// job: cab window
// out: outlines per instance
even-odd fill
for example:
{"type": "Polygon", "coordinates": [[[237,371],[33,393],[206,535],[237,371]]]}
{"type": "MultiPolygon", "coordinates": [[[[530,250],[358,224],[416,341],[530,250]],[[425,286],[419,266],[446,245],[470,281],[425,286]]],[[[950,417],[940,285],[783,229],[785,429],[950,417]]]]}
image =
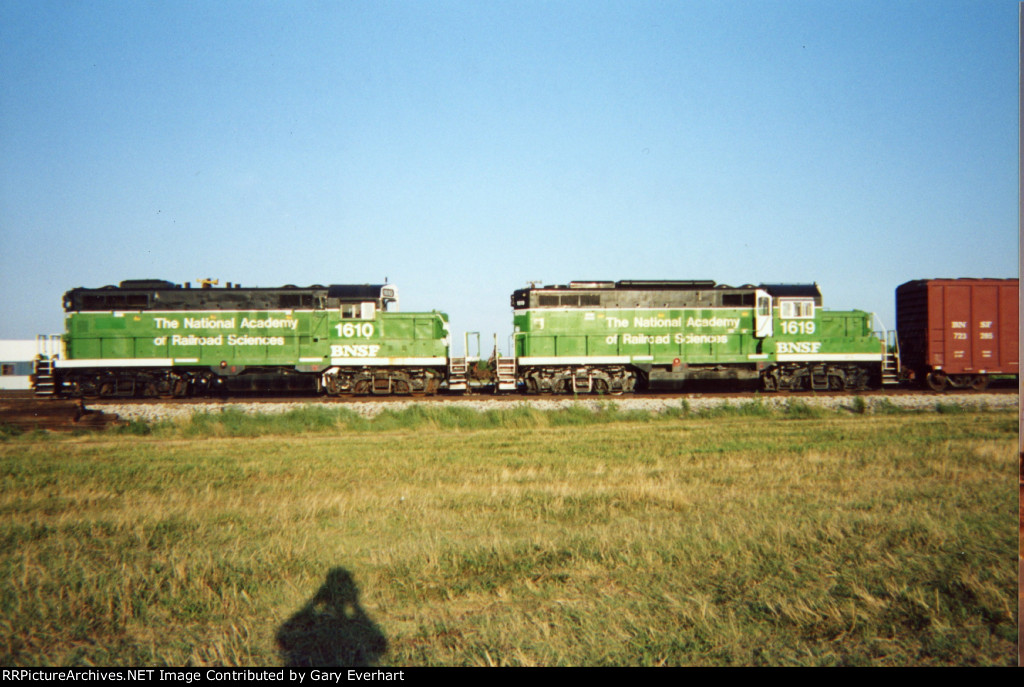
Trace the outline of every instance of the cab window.
{"type": "Polygon", "coordinates": [[[812,319],[814,316],[814,304],[813,300],[785,300],[780,302],[780,317],[783,319],[812,319]]]}

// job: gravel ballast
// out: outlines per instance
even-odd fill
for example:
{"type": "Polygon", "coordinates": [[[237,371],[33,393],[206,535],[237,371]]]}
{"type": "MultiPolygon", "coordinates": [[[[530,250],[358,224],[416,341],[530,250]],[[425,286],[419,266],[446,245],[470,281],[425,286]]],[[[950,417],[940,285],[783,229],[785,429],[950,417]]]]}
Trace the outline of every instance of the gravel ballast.
{"type": "MultiPolygon", "coordinates": [[[[773,395],[756,397],[767,407],[783,409],[791,402],[833,410],[854,410],[855,397],[865,399],[864,411],[869,413],[894,407],[910,411],[934,411],[939,407],[959,406],[967,410],[1017,410],[1019,397],[1015,394],[987,394],[951,395],[923,393],[914,395],[804,396],[773,395]]],[[[582,399],[510,398],[506,400],[485,400],[472,397],[448,400],[447,403],[480,411],[507,410],[526,404],[543,411],[564,409],[575,406],[598,410],[612,404],[621,411],[644,411],[659,413],[671,408],[680,408],[685,401],[691,412],[727,405],[738,406],[752,402],[752,398],[697,396],[683,398],[675,397],[662,399],[618,397],[598,399],[582,399]]],[[[275,403],[217,402],[186,404],[145,404],[139,403],[105,404],[94,409],[119,415],[122,420],[154,422],[184,418],[195,413],[216,413],[231,409],[247,413],[281,413],[308,405],[318,405],[317,400],[275,403]]],[[[348,409],[370,419],[386,409],[399,410],[422,401],[410,400],[369,401],[332,404],[327,407],[348,409]]]]}

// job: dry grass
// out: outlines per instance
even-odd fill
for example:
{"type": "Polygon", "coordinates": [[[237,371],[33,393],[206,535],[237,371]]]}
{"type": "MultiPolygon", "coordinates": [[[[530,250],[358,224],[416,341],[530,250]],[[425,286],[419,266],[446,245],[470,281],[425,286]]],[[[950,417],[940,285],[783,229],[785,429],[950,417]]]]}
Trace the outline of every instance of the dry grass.
{"type": "Polygon", "coordinates": [[[189,438],[179,431],[141,437],[22,437],[1,443],[0,663],[6,665],[368,663],[426,665],[1012,665],[1016,648],[1016,417],[1012,412],[947,415],[832,416],[804,419],[742,416],[571,424],[521,415],[492,429],[402,428],[380,431],[320,428],[315,434],[189,438]]]}

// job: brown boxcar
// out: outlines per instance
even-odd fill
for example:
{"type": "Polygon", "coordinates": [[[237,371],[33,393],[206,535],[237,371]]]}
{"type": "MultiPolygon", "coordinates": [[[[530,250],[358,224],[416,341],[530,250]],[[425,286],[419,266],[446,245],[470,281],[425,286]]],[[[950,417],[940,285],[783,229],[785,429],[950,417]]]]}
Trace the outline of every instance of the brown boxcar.
{"type": "Polygon", "coordinates": [[[914,280],[901,285],[896,289],[896,316],[902,369],[906,375],[925,383],[936,391],[949,387],[984,389],[988,384],[991,375],[1019,375],[1018,326],[1019,279],[953,279],[914,280]]]}

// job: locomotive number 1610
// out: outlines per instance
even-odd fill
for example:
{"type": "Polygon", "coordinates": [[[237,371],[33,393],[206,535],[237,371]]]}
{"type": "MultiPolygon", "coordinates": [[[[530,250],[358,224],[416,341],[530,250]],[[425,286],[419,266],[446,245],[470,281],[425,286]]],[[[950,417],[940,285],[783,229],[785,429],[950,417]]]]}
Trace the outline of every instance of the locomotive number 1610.
{"type": "Polygon", "coordinates": [[[369,338],[373,336],[374,332],[374,324],[369,322],[361,323],[346,322],[334,325],[340,338],[351,338],[358,337],[369,338]]]}

